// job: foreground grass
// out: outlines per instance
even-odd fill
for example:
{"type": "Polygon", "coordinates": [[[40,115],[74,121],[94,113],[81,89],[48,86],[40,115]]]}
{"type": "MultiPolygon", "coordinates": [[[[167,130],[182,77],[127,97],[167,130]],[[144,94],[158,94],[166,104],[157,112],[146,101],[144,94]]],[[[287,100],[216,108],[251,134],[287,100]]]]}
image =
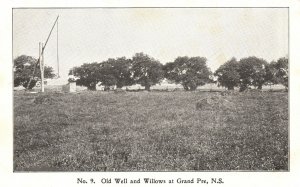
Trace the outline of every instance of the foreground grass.
{"type": "Polygon", "coordinates": [[[55,93],[37,94],[15,93],[14,98],[14,171],[179,171],[202,170],[288,170],[288,94],[279,92],[248,93],[236,95],[222,96],[228,101],[234,105],[229,108],[217,107],[199,110],[195,110],[195,103],[204,98],[219,93],[199,92],[144,92],[120,94],[97,92],[84,92],[77,94],[61,94],[55,93]]]}

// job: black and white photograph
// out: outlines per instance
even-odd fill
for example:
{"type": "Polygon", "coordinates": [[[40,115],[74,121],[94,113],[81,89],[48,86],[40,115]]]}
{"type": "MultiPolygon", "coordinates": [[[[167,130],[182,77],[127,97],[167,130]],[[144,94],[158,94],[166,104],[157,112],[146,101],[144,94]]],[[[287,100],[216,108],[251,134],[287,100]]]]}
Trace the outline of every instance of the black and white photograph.
{"type": "Polygon", "coordinates": [[[274,171],[286,172],[290,171],[289,122],[289,7],[144,7],[50,8],[25,8],[19,7],[12,10],[13,128],[13,172],[162,172],[245,171],[249,172],[274,171]]]}

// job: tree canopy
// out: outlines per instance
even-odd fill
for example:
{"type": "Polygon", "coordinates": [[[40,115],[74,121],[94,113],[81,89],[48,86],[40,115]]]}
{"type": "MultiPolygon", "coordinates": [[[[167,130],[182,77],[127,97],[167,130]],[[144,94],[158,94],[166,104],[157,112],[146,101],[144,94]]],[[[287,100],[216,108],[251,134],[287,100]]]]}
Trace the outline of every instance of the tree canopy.
{"type": "Polygon", "coordinates": [[[229,90],[234,90],[234,86],[235,87],[239,86],[240,79],[239,68],[239,64],[235,58],[232,58],[232,59],[226,62],[219,67],[215,72],[215,76],[217,76],[217,80],[220,86],[224,86],[225,87],[229,90]]]}
{"type": "MultiPolygon", "coordinates": [[[[32,89],[40,79],[41,75],[39,63],[37,66],[34,75],[33,74],[35,66],[38,60],[33,57],[24,55],[21,55],[14,59],[14,85],[15,87],[20,86],[24,86],[22,87],[27,88],[29,82],[32,76],[33,76],[33,78],[29,86],[29,89],[32,89]]],[[[45,65],[44,70],[44,77],[47,78],[52,78],[56,76],[53,72],[53,68],[45,65]]]]}
{"type": "Polygon", "coordinates": [[[262,89],[262,87],[267,81],[267,76],[266,78],[267,73],[266,68],[268,64],[264,59],[258,58],[254,56],[250,56],[252,57],[243,58],[239,61],[239,65],[240,83],[240,91],[242,91],[246,89],[250,86],[254,86],[258,89],[262,89]]]}
{"type": "Polygon", "coordinates": [[[117,88],[121,88],[124,86],[129,86],[133,84],[134,82],[132,76],[131,69],[132,65],[132,61],[131,59],[127,59],[124,57],[120,57],[122,58],[112,59],[112,58],[107,60],[107,61],[102,62],[100,66],[100,80],[102,85],[107,86],[111,86],[116,85],[117,88]]]}
{"type": "Polygon", "coordinates": [[[206,63],[206,58],[202,57],[191,57],[184,56],[186,57],[180,57],[176,58],[174,62],[170,62],[168,63],[164,66],[165,76],[168,79],[182,85],[183,86],[185,90],[195,90],[199,86],[205,85],[207,83],[211,81],[210,78],[211,72],[207,66],[206,63]]]}
{"type": "Polygon", "coordinates": [[[133,75],[133,79],[136,83],[140,84],[146,88],[144,89],[149,91],[151,86],[156,84],[160,82],[163,78],[164,77],[164,73],[162,69],[162,64],[157,60],[143,53],[137,53],[133,56],[132,61],[132,68],[131,70],[133,75]]]}
{"type": "Polygon", "coordinates": [[[70,69],[69,75],[72,74],[79,79],[76,80],[76,84],[81,86],[85,86],[90,90],[96,90],[96,86],[101,79],[100,76],[100,64],[96,62],[92,63],[86,63],[82,65],[79,67],[74,67],[71,71],[70,69]]]}
{"type": "Polygon", "coordinates": [[[281,57],[283,58],[279,58],[277,61],[273,61],[268,65],[267,70],[267,81],[271,84],[281,84],[286,87],[287,90],[288,86],[288,81],[289,77],[288,66],[288,58],[284,57],[281,57]]]}

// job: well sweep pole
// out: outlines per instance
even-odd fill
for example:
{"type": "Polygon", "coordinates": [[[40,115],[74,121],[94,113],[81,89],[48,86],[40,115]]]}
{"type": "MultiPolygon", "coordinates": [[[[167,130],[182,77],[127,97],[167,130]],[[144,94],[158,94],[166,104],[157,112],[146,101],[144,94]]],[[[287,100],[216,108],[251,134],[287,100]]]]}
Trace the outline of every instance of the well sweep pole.
{"type": "Polygon", "coordinates": [[[42,52],[43,46],[44,48],[43,43],[40,43],[40,60],[41,58],[40,63],[41,77],[41,92],[44,92],[44,53],[42,52]]]}
{"type": "Polygon", "coordinates": [[[58,74],[57,72],[58,79],[60,77],[59,68],[59,51],[58,46],[59,48],[58,44],[59,40],[58,36],[59,37],[58,35],[59,31],[58,33],[59,30],[58,29],[59,23],[57,19],[57,68],[58,74]]]}

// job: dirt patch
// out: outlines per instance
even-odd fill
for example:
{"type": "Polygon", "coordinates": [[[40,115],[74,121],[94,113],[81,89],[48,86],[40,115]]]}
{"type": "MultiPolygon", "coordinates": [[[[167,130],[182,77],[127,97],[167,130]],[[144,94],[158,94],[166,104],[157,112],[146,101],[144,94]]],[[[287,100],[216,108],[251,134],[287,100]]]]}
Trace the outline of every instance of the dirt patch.
{"type": "Polygon", "coordinates": [[[34,104],[44,104],[49,105],[56,104],[61,102],[61,98],[58,96],[61,94],[55,94],[51,95],[39,95],[34,98],[33,101],[34,104]]]}
{"type": "Polygon", "coordinates": [[[114,93],[117,94],[126,94],[126,90],[123,90],[118,88],[114,90],[114,93]]]}
{"type": "Polygon", "coordinates": [[[197,102],[196,103],[196,110],[210,110],[223,108],[228,109],[234,109],[235,106],[234,105],[232,102],[226,99],[222,98],[222,96],[211,96],[213,97],[208,97],[201,100],[197,102]]]}
{"type": "Polygon", "coordinates": [[[233,90],[228,90],[220,92],[220,95],[223,96],[239,95],[240,93],[240,92],[233,90]]]}

